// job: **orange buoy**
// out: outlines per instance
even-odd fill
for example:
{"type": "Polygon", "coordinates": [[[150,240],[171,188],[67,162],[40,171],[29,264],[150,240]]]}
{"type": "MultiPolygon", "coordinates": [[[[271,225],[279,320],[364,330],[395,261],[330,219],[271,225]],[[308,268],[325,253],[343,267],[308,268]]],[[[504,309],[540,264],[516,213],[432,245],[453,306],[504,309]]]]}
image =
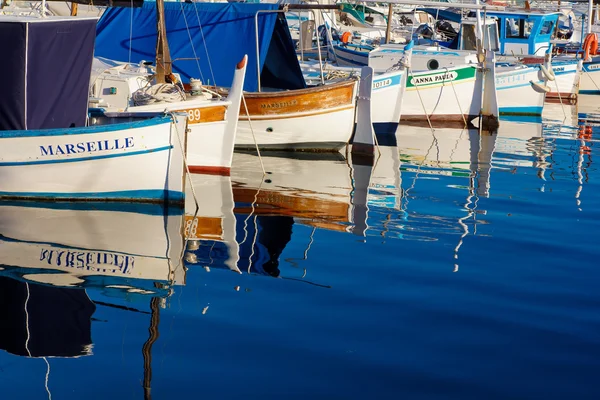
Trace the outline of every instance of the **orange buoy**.
{"type": "Polygon", "coordinates": [[[584,58],[585,61],[591,55],[596,55],[598,50],[598,38],[596,33],[589,33],[586,37],[583,44],[584,58]]]}
{"type": "Polygon", "coordinates": [[[346,44],[350,42],[352,38],[352,33],[347,31],[343,33],[341,39],[342,43],[346,43],[346,44]]]}

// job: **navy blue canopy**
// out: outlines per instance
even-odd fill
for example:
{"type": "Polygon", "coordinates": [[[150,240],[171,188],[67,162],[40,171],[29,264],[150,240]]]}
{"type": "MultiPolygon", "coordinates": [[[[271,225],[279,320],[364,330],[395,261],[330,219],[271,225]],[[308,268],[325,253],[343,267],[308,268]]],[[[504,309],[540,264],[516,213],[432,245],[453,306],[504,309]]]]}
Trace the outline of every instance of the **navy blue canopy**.
{"type": "Polygon", "coordinates": [[[85,125],[87,113],[89,84],[93,56],[95,33],[95,19],[71,19],[10,17],[2,19],[0,23],[0,52],[3,62],[0,78],[0,130],[49,129],[85,125]]]}
{"type": "Polygon", "coordinates": [[[418,8],[417,10],[425,12],[435,17],[439,20],[446,20],[457,23],[461,23],[462,19],[462,16],[460,11],[456,9],[448,9],[426,8],[418,8]]]}
{"type": "MultiPolygon", "coordinates": [[[[258,11],[271,11],[279,9],[277,4],[219,3],[195,3],[166,2],[164,6],[167,35],[174,71],[181,74],[183,80],[188,81],[190,77],[201,78],[203,82],[227,87],[231,85],[236,64],[247,54],[249,58],[244,90],[256,91],[258,87],[257,79],[255,16],[258,11]]],[[[108,8],[97,25],[96,56],[122,61],[139,62],[143,60],[154,61],[156,53],[156,2],[145,2],[142,8],[108,8]],[[130,40],[130,28],[132,19],[134,22],[130,40]]],[[[259,13],[258,22],[260,57],[261,85],[281,89],[296,89],[306,87],[297,59],[294,46],[283,13],[259,13]]]]}

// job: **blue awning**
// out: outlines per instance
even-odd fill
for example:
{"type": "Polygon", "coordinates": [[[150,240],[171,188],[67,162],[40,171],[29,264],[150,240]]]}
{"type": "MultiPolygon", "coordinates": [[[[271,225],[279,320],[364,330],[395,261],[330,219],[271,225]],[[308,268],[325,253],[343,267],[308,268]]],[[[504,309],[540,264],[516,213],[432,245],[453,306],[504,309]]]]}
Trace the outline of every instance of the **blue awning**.
{"type": "MultiPolygon", "coordinates": [[[[164,6],[167,34],[174,71],[180,73],[184,82],[192,78],[201,78],[203,82],[227,87],[231,84],[236,63],[246,54],[249,58],[244,90],[257,91],[255,16],[257,12],[278,10],[279,6],[274,4],[220,3],[194,3],[166,2],[164,6]]],[[[108,8],[97,25],[96,55],[119,61],[139,62],[143,60],[154,62],[156,45],[156,2],[145,2],[142,8],[108,8]],[[133,27],[130,41],[130,26],[133,19],[133,27]]],[[[294,46],[282,13],[260,13],[258,17],[261,79],[262,85],[283,89],[304,88],[305,84],[297,59],[294,46]]]]}
{"type": "Polygon", "coordinates": [[[439,20],[446,20],[457,23],[460,23],[462,19],[461,13],[455,9],[445,9],[445,10],[434,8],[418,8],[417,10],[425,12],[435,17],[439,20]]]}

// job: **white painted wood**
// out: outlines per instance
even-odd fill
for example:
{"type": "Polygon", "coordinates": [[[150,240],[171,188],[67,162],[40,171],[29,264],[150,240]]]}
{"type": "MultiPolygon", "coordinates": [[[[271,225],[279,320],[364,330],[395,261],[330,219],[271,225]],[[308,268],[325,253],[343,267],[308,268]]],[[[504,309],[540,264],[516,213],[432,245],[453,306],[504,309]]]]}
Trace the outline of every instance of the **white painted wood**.
{"type": "Polygon", "coordinates": [[[46,131],[8,131],[0,137],[0,171],[2,178],[0,196],[37,197],[67,197],[83,199],[103,199],[111,197],[111,192],[121,192],[120,199],[152,200],[136,191],[169,191],[183,195],[183,151],[179,141],[185,141],[186,117],[182,114],[176,114],[176,124],[167,119],[159,124],[140,126],[124,124],[120,130],[110,125],[85,128],[93,133],[78,133],[82,128],[58,129],[46,131]],[[54,135],[42,135],[51,131],[54,135]]]}

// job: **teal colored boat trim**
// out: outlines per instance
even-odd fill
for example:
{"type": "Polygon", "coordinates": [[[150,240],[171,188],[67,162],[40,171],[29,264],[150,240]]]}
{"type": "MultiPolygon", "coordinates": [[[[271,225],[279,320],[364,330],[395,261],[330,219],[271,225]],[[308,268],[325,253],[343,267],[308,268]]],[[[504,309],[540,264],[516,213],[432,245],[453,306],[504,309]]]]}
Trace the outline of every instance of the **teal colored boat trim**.
{"type": "Polygon", "coordinates": [[[534,107],[528,106],[526,107],[500,107],[499,110],[500,115],[529,116],[542,116],[543,107],[534,107]]]}
{"type": "Polygon", "coordinates": [[[33,200],[4,200],[0,202],[0,210],[4,207],[16,207],[36,209],[68,210],[79,211],[106,211],[141,214],[148,215],[177,216],[182,216],[184,211],[181,207],[176,207],[160,204],[115,202],[74,202],[64,201],[40,202],[33,200]]]}
{"type": "Polygon", "coordinates": [[[150,153],[163,151],[172,149],[174,146],[165,146],[154,149],[142,150],[133,152],[113,154],[105,155],[84,157],[74,158],[69,158],[54,160],[22,161],[24,162],[0,162],[0,167],[13,166],[38,165],[49,164],[55,164],[75,162],[80,162],[103,159],[125,157],[133,156],[150,153]]]}
{"type": "Polygon", "coordinates": [[[54,199],[65,200],[98,201],[121,201],[144,202],[183,204],[185,196],[183,192],[155,189],[147,190],[136,190],[124,191],[102,192],[80,193],[33,192],[8,192],[0,191],[0,198],[20,199],[56,200],[54,199]]]}
{"type": "Polygon", "coordinates": [[[588,95],[600,95],[600,90],[579,90],[579,94],[588,95]]]}
{"type": "Polygon", "coordinates": [[[96,126],[80,127],[31,130],[22,130],[4,131],[0,132],[0,139],[7,138],[42,137],[88,134],[97,134],[103,132],[112,132],[122,130],[126,130],[154,126],[162,124],[171,123],[172,117],[167,115],[163,117],[152,118],[145,120],[96,126]]]}

